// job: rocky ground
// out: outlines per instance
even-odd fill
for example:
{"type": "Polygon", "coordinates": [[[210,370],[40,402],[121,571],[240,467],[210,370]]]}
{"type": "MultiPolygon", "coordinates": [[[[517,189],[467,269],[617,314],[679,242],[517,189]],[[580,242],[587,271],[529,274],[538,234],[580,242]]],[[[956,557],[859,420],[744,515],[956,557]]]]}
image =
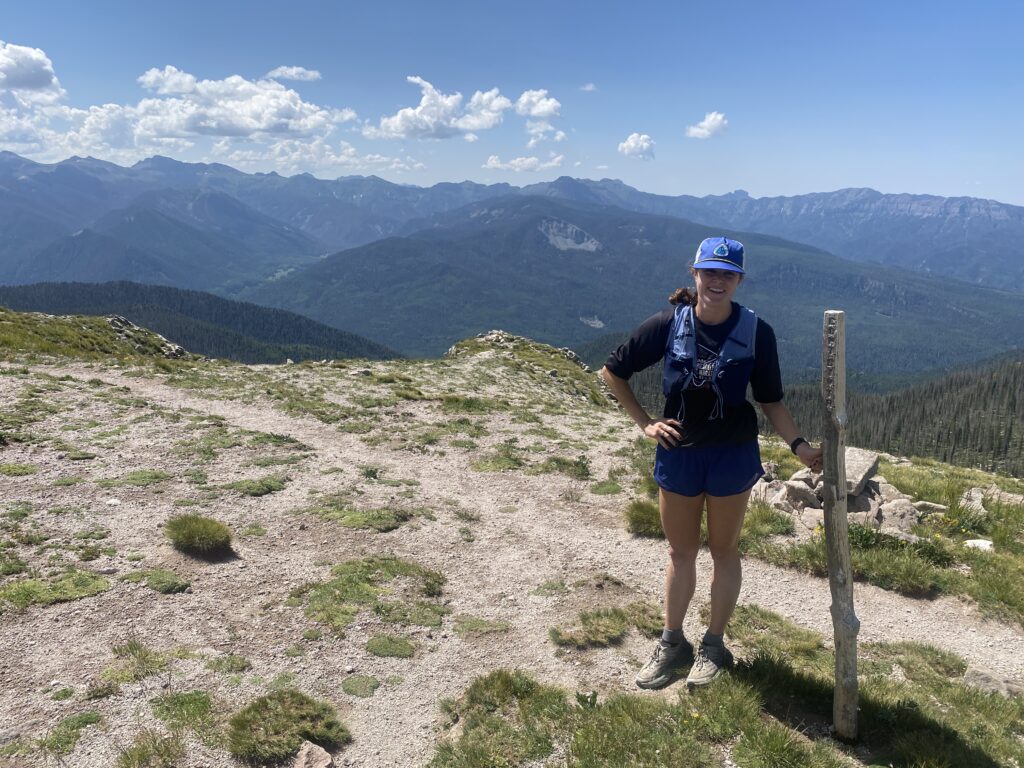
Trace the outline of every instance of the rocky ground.
{"type": "MultiPolygon", "coordinates": [[[[621,512],[634,493],[627,455],[638,433],[617,408],[596,404],[591,381],[573,362],[523,353],[498,336],[442,361],[264,367],[209,363],[130,367],[66,361],[2,366],[0,409],[23,416],[22,432],[33,439],[4,446],[0,465],[32,467],[32,473],[0,475],[0,494],[9,536],[22,536],[15,550],[30,570],[46,576],[70,565],[104,576],[110,588],[90,598],[0,613],[0,744],[38,738],[63,717],[89,708],[103,715],[103,725],[86,728],[65,765],[108,768],[143,727],[161,728],[148,702],[165,691],[207,690],[221,714],[230,714],[274,685],[289,683],[334,704],[354,739],[333,757],[338,766],[417,766],[430,761],[443,719],[439,701],[459,695],[475,677],[500,667],[516,667],[572,691],[635,691],[632,675],[649,652],[649,641],[631,633],[621,645],[582,652],[557,651],[547,632],[596,604],[659,600],[666,552],[663,541],[633,537],[625,530],[621,512]],[[443,573],[445,615],[440,627],[395,626],[364,610],[341,636],[311,618],[289,596],[297,586],[327,579],[332,564],[385,552],[443,573]],[[234,557],[212,562],[188,557],[171,548],[161,528],[173,515],[196,511],[220,519],[234,530],[234,557]],[[122,686],[119,694],[87,701],[85,695],[115,661],[112,649],[133,638],[172,657],[167,671],[122,686]],[[307,511],[328,496],[359,509],[393,508],[407,511],[410,519],[389,532],[347,527],[307,511]],[[153,568],[169,569],[191,584],[184,593],[162,594],[121,577],[153,568]],[[412,658],[382,658],[366,651],[367,639],[383,632],[401,634],[416,646],[412,658]],[[287,478],[282,489],[256,497],[225,487],[232,482],[269,476],[287,478]],[[208,669],[206,661],[229,653],[246,657],[252,668],[233,676],[208,669]],[[341,685],[351,675],[373,675],[382,685],[368,699],[346,694],[341,685]],[[508,630],[481,634],[457,629],[460,616],[505,623],[508,630]],[[591,486],[611,474],[620,477],[622,493],[595,495],[591,486]],[[493,472],[510,458],[522,466],[493,472]],[[67,687],[71,697],[56,701],[54,693],[67,687]]],[[[915,640],[940,645],[1001,677],[1024,678],[1024,635],[1019,627],[988,620],[960,599],[915,600],[859,583],[855,591],[862,640],[915,640]]],[[[830,637],[828,582],[747,559],[742,597],[830,637]]],[[[805,522],[798,534],[806,537],[814,502],[780,482],[761,491],[805,522]]],[[[190,737],[187,767],[238,765],[224,750],[190,737]]],[[[42,766],[56,761],[38,751],[7,759],[7,765],[42,766]]],[[[707,595],[711,559],[701,553],[697,604],[707,595]]],[[[686,634],[701,632],[697,611],[690,611],[686,634]]],[[[890,499],[882,499],[860,511],[874,516],[890,499]]],[[[812,495],[815,481],[797,479],[812,495]]]]}

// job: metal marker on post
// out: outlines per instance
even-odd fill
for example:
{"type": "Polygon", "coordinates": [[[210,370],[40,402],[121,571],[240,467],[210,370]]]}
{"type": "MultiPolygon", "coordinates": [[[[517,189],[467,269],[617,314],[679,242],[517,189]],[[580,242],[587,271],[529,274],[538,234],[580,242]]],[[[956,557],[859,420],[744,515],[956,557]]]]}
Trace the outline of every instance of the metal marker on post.
{"type": "Polygon", "coordinates": [[[822,369],[824,496],[824,519],[835,650],[835,681],[833,711],[835,735],[841,739],[851,741],[857,738],[858,685],[857,672],[857,636],[860,624],[854,610],[852,573],[847,514],[847,498],[845,456],[845,430],[847,422],[845,391],[845,312],[829,310],[824,312],[822,359],[822,369]]]}

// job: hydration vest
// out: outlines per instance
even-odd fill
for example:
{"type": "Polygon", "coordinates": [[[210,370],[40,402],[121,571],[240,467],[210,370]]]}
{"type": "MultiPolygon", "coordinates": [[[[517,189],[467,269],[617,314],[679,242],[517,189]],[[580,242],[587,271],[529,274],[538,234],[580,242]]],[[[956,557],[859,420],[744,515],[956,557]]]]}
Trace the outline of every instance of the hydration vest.
{"type": "MultiPolygon", "coordinates": [[[[710,378],[702,384],[714,391],[716,402],[708,420],[724,417],[724,405],[736,406],[744,403],[754,361],[757,318],[753,310],[740,306],[740,318],[721,346],[710,378]]],[[[684,304],[676,308],[665,352],[663,372],[663,393],[668,397],[694,387],[697,352],[695,317],[692,305],[684,304]]],[[[683,421],[685,414],[685,398],[681,398],[678,420],[683,421]]]]}

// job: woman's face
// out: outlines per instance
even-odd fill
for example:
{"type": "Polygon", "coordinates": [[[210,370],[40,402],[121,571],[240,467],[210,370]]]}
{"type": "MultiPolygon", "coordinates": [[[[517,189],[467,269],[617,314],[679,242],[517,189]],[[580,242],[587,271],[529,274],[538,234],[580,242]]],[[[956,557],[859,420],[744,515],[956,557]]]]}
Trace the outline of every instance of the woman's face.
{"type": "Polygon", "coordinates": [[[703,268],[694,270],[699,303],[709,308],[724,305],[730,305],[734,294],[742,278],[741,274],[733,271],[720,269],[703,268]]]}

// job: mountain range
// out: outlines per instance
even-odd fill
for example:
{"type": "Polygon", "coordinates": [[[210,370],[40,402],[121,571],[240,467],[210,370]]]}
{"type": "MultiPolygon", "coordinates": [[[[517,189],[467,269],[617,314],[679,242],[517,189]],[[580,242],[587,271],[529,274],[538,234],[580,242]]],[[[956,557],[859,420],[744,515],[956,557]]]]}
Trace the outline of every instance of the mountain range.
{"type": "Polygon", "coordinates": [[[375,177],[346,177],[327,182],[308,175],[249,174],[218,164],[188,164],[156,156],[128,168],[86,157],[45,165],[0,152],[0,283],[132,281],[198,290],[288,310],[410,355],[437,355],[458,339],[497,327],[559,345],[583,346],[605,334],[624,332],[664,305],[668,292],[689,280],[685,268],[698,241],[709,234],[729,234],[748,244],[749,273],[739,296],[775,326],[784,365],[799,376],[818,367],[820,312],[827,307],[848,310],[850,367],[882,375],[954,365],[1024,346],[1020,304],[1024,265],[1012,247],[1024,233],[1024,209],[990,201],[887,195],[864,189],[788,198],[751,198],[743,192],[702,198],[650,195],[613,180],[560,179],[521,188],[465,182],[425,188],[397,185],[375,177]],[[938,276],[946,268],[972,283],[938,276]],[[771,235],[774,229],[814,245],[771,235]]]}

